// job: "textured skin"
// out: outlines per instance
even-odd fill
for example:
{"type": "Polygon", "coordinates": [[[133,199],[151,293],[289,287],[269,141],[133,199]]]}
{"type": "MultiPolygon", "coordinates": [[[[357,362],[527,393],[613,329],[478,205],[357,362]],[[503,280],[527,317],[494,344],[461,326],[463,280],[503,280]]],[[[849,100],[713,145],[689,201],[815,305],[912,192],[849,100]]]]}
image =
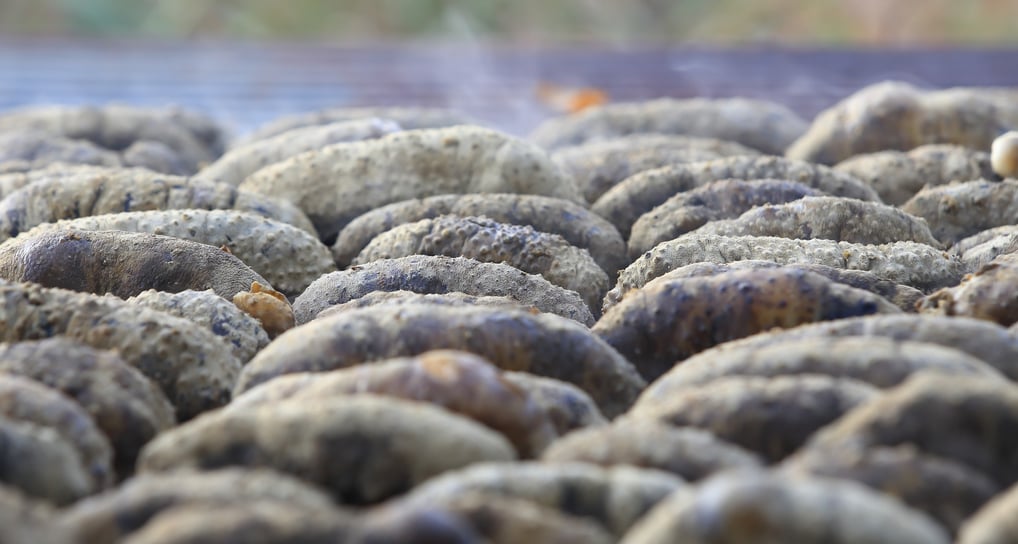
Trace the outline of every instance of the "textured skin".
{"type": "Polygon", "coordinates": [[[117,230],[148,233],[174,237],[217,247],[224,247],[283,293],[293,296],[300,294],[315,279],[336,269],[328,249],[315,236],[292,225],[251,213],[232,210],[201,210],[189,209],[114,213],[46,223],[33,228],[29,233],[70,229],[94,231],[99,230],[117,230]]]}
{"type": "Polygon", "coordinates": [[[236,141],[231,148],[236,148],[258,140],[266,139],[299,128],[325,125],[335,123],[378,118],[393,121],[406,130],[448,127],[456,125],[470,124],[472,119],[451,110],[413,107],[369,107],[367,108],[333,108],[279,117],[236,141]]]}
{"type": "Polygon", "coordinates": [[[524,272],[540,275],[555,285],[577,292],[592,311],[596,311],[609,286],[609,278],[586,251],[571,245],[561,236],[537,231],[531,227],[501,223],[485,218],[447,215],[398,226],[375,237],[351,263],[355,266],[383,259],[392,259],[416,255],[427,255],[470,258],[477,261],[507,264],[524,272]]]}
{"type": "Polygon", "coordinates": [[[927,514],[947,529],[952,535],[956,534],[962,522],[999,491],[999,487],[985,475],[957,463],[938,457],[924,454],[907,445],[892,448],[882,447],[859,451],[812,451],[808,447],[800,454],[788,460],[782,469],[794,474],[805,474],[856,481],[884,494],[898,499],[910,507],[927,514]]]}
{"type": "Polygon", "coordinates": [[[719,471],[756,468],[762,464],[759,458],[743,449],[723,441],[708,432],[693,428],[678,428],[652,420],[628,419],[609,426],[598,427],[577,431],[556,441],[541,456],[542,462],[586,462],[604,466],[627,465],[667,471],[689,481],[697,481],[719,471]]]}
{"type": "Polygon", "coordinates": [[[940,243],[933,236],[925,221],[910,215],[892,206],[842,197],[808,196],[793,202],[760,206],[747,211],[737,218],[710,222],[697,230],[697,234],[729,236],[764,236],[794,239],[826,239],[853,243],[878,245],[902,241],[909,241],[926,244],[939,249],[940,243]]]}
{"type": "Polygon", "coordinates": [[[1018,109],[1010,98],[995,96],[995,91],[970,88],[955,88],[937,91],[923,91],[903,82],[883,82],[863,88],[817,116],[808,131],[787,150],[786,157],[823,164],[834,164],[855,155],[888,150],[906,151],[927,144],[953,144],[980,150],[988,150],[994,138],[1018,120],[1018,109]]]}
{"type": "Polygon", "coordinates": [[[883,389],[897,386],[916,372],[936,372],[941,374],[982,377],[989,380],[1005,381],[1001,374],[981,360],[964,352],[939,345],[882,338],[846,337],[811,337],[799,339],[791,339],[764,346],[751,346],[744,348],[723,344],[687,359],[654,382],[641,394],[640,402],[662,401],[682,391],[694,390],[714,381],[733,376],[770,377],[807,374],[849,378],[883,389]]]}
{"type": "MultiPolygon", "coordinates": [[[[654,279],[676,279],[717,275],[732,270],[757,269],[770,269],[779,268],[801,270],[821,275],[832,281],[869,292],[883,297],[906,312],[916,312],[915,305],[924,296],[921,291],[892,281],[883,279],[869,272],[858,270],[849,270],[822,265],[805,263],[779,264],[773,261],[755,260],[745,260],[722,264],[700,262],[680,267],[670,271],[654,279]]],[[[605,311],[615,304],[606,304],[605,311]]]]}
{"type": "Polygon", "coordinates": [[[878,397],[817,434],[809,447],[823,451],[836,451],[912,444],[920,452],[954,461],[986,475],[999,486],[1010,486],[1018,480],[1018,435],[1003,430],[1018,426],[1018,389],[1012,384],[976,377],[946,376],[935,374],[918,374],[900,386],[878,397]]]}
{"type": "Polygon", "coordinates": [[[209,162],[222,152],[223,132],[212,120],[195,113],[177,109],[146,109],[118,105],[100,106],[55,106],[33,107],[10,111],[0,117],[0,130],[19,129],[39,130],[57,136],[89,141],[104,148],[112,150],[123,150],[138,142],[151,141],[161,143],[185,160],[189,170],[194,173],[201,164],[209,162]]]}
{"type": "Polygon", "coordinates": [[[978,180],[923,189],[901,207],[903,211],[926,220],[934,236],[948,245],[990,228],[1013,224],[1018,213],[1018,180],[1010,179],[1000,182],[978,180]]]}
{"type": "Polygon", "coordinates": [[[48,501],[57,505],[66,505],[96,491],[88,469],[72,443],[49,428],[0,416],[0,441],[4,446],[0,453],[0,483],[14,488],[28,496],[48,501]]]}
{"type": "Polygon", "coordinates": [[[693,492],[677,493],[662,502],[622,539],[622,544],[783,544],[878,544],[892,542],[899,544],[950,544],[950,537],[930,519],[892,499],[856,483],[814,478],[795,478],[762,472],[738,473],[718,475],[693,492]]]}
{"type": "Polygon", "coordinates": [[[412,358],[400,358],[323,373],[300,373],[281,376],[252,388],[233,400],[227,410],[242,410],[290,399],[323,399],[346,395],[372,394],[430,403],[472,419],[504,435],[522,457],[534,457],[558,436],[549,414],[523,389],[502,378],[502,372],[483,359],[470,353],[451,351],[431,351],[412,358]]]}
{"type": "Polygon", "coordinates": [[[560,437],[574,430],[589,427],[595,427],[607,424],[607,419],[603,416],[598,407],[588,394],[578,387],[565,381],[539,376],[523,371],[511,371],[501,373],[504,380],[523,390],[546,412],[560,437]]]}
{"type": "Polygon", "coordinates": [[[178,506],[162,511],[140,530],[124,539],[124,544],[270,544],[296,542],[304,544],[334,544],[344,542],[353,525],[353,518],[336,511],[307,511],[299,506],[273,501],[256,501],[239,504],[221,505],[191,504],[178,506]]]}
{"type": "Polygon", "coordinates": [[[18,284],[0,283],[0,341],[8,342],[63,336],[99,349],[116,349],[125,361],[156,382],[175,406],[178,419],[186,420],[203,411],[227,404],[241,364],[234,358],[227,345],[211,333],[186,320],[137,306],[115,298],[41,287],[35,284],[18,284]]]}
{"type": "Polygon", "coordinates": [[[338,503],[371,504],[405,492],[424,480],[446,471],[483,461],[509,461],[516,458],[512,447],[502,436],[470,420],[426,404],[386,397],[360,396],[303,402],[298,400],[244,410],[229,410],[213,412],[161,435],[147,445],[139,459],[139,472],[163,471],[181,468],[209,469],[233,465],[273,468],[292,474],[330,491],[338,503]]]}
{"type": "Polygon", "coordinates": [[[179,209],[230,209],[249,212],[290,224],[312,233],[314,229],[307,217],[291,204],[236,189],[232,186],[173,176],[167,176],[140,169],[95,169],[78,174],[55,177],[47,176],[8,195],[0,203],[0,240],[7,239],[38,225],[66,219],[120,212],[179,209]]]}
{"type": "Polygon", "coordinates": [[[177,293],[169,293],[162,291],[148,290],[128,299],[129,303],[164,312],[189,320],[215,334],[229,345],[234,356],[242,363],[248,362],[257,352],[270,342],[268,335],[257,320],[239,309],[231,302],[217,295],[212,290],[202,291],[187,290],[177,293]]]}
{"type": "Polygon", "coordinates": [[[572,319],[588,326],[595,323],[591,312],[578,294],[554,285],[542,277],[525,273],[505,264],[483,263],[471,259],[428,256],[412,256],[398,259],[379,261],[324,275],[314,282],[294,301],[293,308],[298,324],[307,323],[327,308],[354,300],[374,291],[411,291],[423,294],[440,294],[459,292],[474,296],[506,296],[526,306],[572,319]]]}
{"type": "Polygon", "coordinates": [[[900,206],[926,186],[939,186],[955,181],[965,181],[977,179],[991,179],[995,178],[988,153],[953,145],[924,145],[907,152],[897,151],[882,151],[853,157],[839,163],[834,168],[860,179],[872,187],[886,204],[900,206]]]}
{"type": "Polygon", "coordinates": [[[67,528],[52,522],[58,514],[46,504],[29,499],[12,488],[0,485],[0,542],[11,543],[56,544],[71,544],[75,542],[67,528]]]}
{"type": "Polygon", "coordinates": [[[960,257],[969,272],[975,272],[995,259],[1000,256],[1018,252],[1018,225],[1007,225],[989,229],[963,239],[951,247],[950,252],[960,257]]]}
{"type": "Polygon", "coordinates": [[[652,381],[672,368],[676,363],[712,346],[775,328],[789,328],[806,323],[880,313],[900,313],[899,309],[884,299],[868,292],[843,285],[806,271],[780,268],[728,271],[719,275],[657,280],[630,294],[606,313],[591,330],[636,366],[645,379],[652,381]]]}
{"type": "Polygon", "coordinates": [[[131,297],[149,289],[170,292],[212,289],[216,294],[229,300],[237,293],[247,291],[252,282],[268,283],[240,260],[219,248],[166,236],[118,231],[67,230],[29,233],[0,244],[0,278],[14,282],[34,282],[44,286],[98,294],[111,294],[123,298],[131,297]]]}
{"type": "Polygon", "coordinates": [[[323,125],[298,128],[270,137],[233,147],[217,160],[200,171],[195,177],[215,182],[238,185],[250,175],[262,168],[304,152],[321,148],[333,144],[378,138],[399,130],[399,125],[391,121],[374,118],[347,121],[323,125]]]}
{"type": "Polygon", "coordinates": [[[166,145],[160,142],[147,140],[136,142],[122,152],[121,156],[124,167],[132,167],[145,168],[157,172],[175,175],[187,175],[195,172],[195,167],[166,145]]]}
{"type": "Polygon", "coordinates": [[[841,269],[868,271],[879,277],[925,291],[958,284],[965,271],[960,260],[930,246],[913,242],[898,242],[876,246],[826,240],[791,240],[783,238],[746,236],[732,237],[701,235],[694,232],[660,244],[622,271],[615,286],[606,297],[606,307],[615,304],[630,291],[641,287],[651,280],[679,267],[702,262],[725,264],[745,260],[767,260],[782,264],[817,264],[841,269]]]}
{"type": "Polygon", "coordinates": [[[553,160],[576,179],[580,191],[588,202],[594,202],[607,190],[630,176],[642,171],[679,163],[698,162],[739,155],[760,155],[758,151],[733,142],[709,138],[703,138],[681,135],[649,134],[637,134],[613,139],[589,142],[575,146],[557,149],[551,155],[553,160]]]}
{"type": "Polygon", "coordinates": [[[549,314],[533,314],[527,311],[482,307],[443,307],[410,304],[399,306],[379,306],[353,310],[310,322],[285,333],[260,352],[244,369],[235,389],[236,395],[279,375],[297,372],[321,372],[394,357],[415,355],[435,349],[453,349],[472,352],[486,359],[502,370],[525,371],[570,382],[587,392],[607,416],[614,417],[625,410],[645,384],[632,365],[588,329],[572,320],[549,314]]]}
{"type": "Polygon", "coordinates": [[[321,239],[331,243],[342,228],[357,216],[379,206],[408,199],[452,193],[489,193],[493,192],[535,194],[562,198],[580,203],[584,202],[573,181],[537,146],[492,130],[469,125],[439,129],[402,131],[375,140],[338,144],[298,155],[260,170],[246,179],[238,188],[295,203],[313,222],[321,239]]]}
{"type": "Polygon", "coordinates": [[[8,374],[0,374],[0,416],[19,422],[28,423],[55,432],[73,447],[89,477],[91,489],[97,491],[112,486],[115,476],[112,466],[112,450],[109,442],[86,411],[73,400],[56,391],[30,379],[8,374]]]}
{"type": "Polygon", "coordinates": [[[958,540],[958,544],[1008,544],[1018,539],[1018,519],[1014,514],[1018,500],[1018,486],[1013,486],[992,500],[967,521],[962,528],[958,540]]]}
{"type": "Polygon", "coordinates": [[[607,468],[585,463],[566,463],[548,464],[533,462],[514,463],[485,463],[448,473],[424,483],[397,503],[434,505],[448,503],[467,493],[477,492],[527,500],[541,506],[558,510],[565,514],[593,520],[602,524],[617,538],[657,503],[673,491],[684,488],[684,482],[674,475],[660,471],[621,466],[607,468]]]}
{"type": "Polygon", "coordinates": [[[0,132],[0,161],[25,161],[30,168],[44,168],[55,163],[78,164],[112,167],[123,167],[123,162],[117,153],[103,149],[90,142],[57,137],[41,131],[23,130],[0,132]]]}
{"type": "Polygon", "coordinates": [[[809,124],[785,107],[771,102],[741,98],[707,99],[703,98],[683,99],[664,98],[644,102],[611,104],[591,108],[570,116],[551,119],[539,126],[531,135],[531,139],[549,149],[579,144],[589,141],[643,133],[680,134],[729,140],[770,154],[779,154],[806,130],[809,124]]]}
{"type": "Polygon", "coordinates": [[[777,157],[763,156],[759,157],[731,157],[704,162],[669,166],[639,173],[618,184],[599,198],[590,209],[616,226],[624,237],[628,237],[632,226],[641,216],[667,201],[676,194],[695,189],[715,181],[730,179],[752,180],[767,179],[779,179],[797,182],[832,196],[841,196],[879,202],[879,197],[873,189],[850,175],[819,165],[777,157]]]}
{"type": "Polygon", "coordinates": [[[666,201],[643,215],[633,224],[628,242],[628,252],[631,259],[635,259],[661,242],[669,240],[696,229],[712,221],[735,218],[756,206],[794,201],[807,196],[821,196],[822,192],[797,182],[776,179],[746,180],[732,179],[715,181],[688,191],[677,193],[666,201]]]}
{"type": "Polygon", "coordinates": [[[803,325],[795,328],[762,333],[726,344],[717,349],[758,349],[796,339],[807,338],[831,339],[841,337],[889,338],[900,341],[911,341],[935,344],[967,353],[985,362],[1013,381],[1018,381],[1018,338],[1006,329],[990,322],[968,318],[901,314],[897,315],[876,315],[803,325]]]}
{"type": "Polygon", "coordinates": [[[456,307],[465,306],[487,306],[510,309],[529,309],[534,307],[527,307],[507,297],[501,296],[473,296],[457,292],[453,292],[442,294],[421,294],[408,291],[374,291],[345,303],[334,305],[320,312],[315,319],[327,317],[331,315],[355,309],[381,305],[426,304],[433,304],[439,306],[452,306],[456,307]]]}
{"type": "Polygon", "coordinates": [[[448,214],[463,216],[483,216],[498,222],[519,225],[528,225],[539,231],[560,235],[573,245],[587,250],[598,264],[611,275],[628,263],[624,254],[625,242],[611,224],[582,206],[568,200],[533,195],[489,193],[480,195],[444,195],[398,202],[377,208],[356,218],[343,228],[332,248],[334,258],[339,267],[346,267],[374,237],[399,225],[448,214]]]}
{"type": "Polygon", "coordinates": [[[159,388],[138,370],[130,366],[114,352],[97,350],[86,345],[66,338],[55,337],[43,340],[0,344],[0,375],[14,375],[32,379],[73,399],[88,413],[113,446],[113,462],[119,476],[124,477],[132,473],[137,455],[143,445],[158,433],[175,425],[173,407],[159,388]]]}
{"type": "Polygon", "coordinates": [[[14,191],[34,182],[49,179],[69,178],[82,175],[109,173],[119,171],[120,167],[108,167],[85,164],[56,163],[42,168],[37,168],[30,163],[23,161],[0,162],[0,198],[4,198],[14,191]]]}
{"type": "Polygon", "coordinates": [[[320,512],[337,513],[329,496],[322,491],[291,476],[263,469],[228,468],[210,471],[177,471],[165,474],[149,473],[138,475],[115,489],[79,502],[64,512],[60,519],[60,524],[69,528],[79,542],[94,544],[113,544],[140,529],[162,512],[177,506],[203,506],[213,511],[226,506],[268,501],[300,508],[309,513],[320,512]]]}
{"type": "Polygon", "coordinates": [[[950,316],[963,316],[992,321],[1006,327],[1018,322],[1018,254],[1010,253],[999,256],[972,274],[967,275],[959,285],[949,288],[942,289],[924,298],[919,305],[920,312],[939,314],[950,316]]]}
{"type": "Polygon", "coordinates": [[[695,427],[709,431],[718,437],[758,454],[768,463],[776,463],[798,450],[816,432],[848,413],[880,396],[877,389],[856,380],[815,375],[767,377],[737,376],[721,378],[694,389],[680,390],[665,398],[640,398],[626,418],[657,420],[678,427],[695,427]]]}
{"type": "Polygon", "coordinates": [[[354,537],[349,540],[349,544],[425,544],[429,542],[455,543],[480,542],[487,544],[571,544],[575,543],[608,544],[615,541],[607,531],[596,522],[561,513],[554,509],[525,500],[486,493],[467,493],[436,505],[395,503],[392,507],[375,509],[365,516],[354,537]]]}

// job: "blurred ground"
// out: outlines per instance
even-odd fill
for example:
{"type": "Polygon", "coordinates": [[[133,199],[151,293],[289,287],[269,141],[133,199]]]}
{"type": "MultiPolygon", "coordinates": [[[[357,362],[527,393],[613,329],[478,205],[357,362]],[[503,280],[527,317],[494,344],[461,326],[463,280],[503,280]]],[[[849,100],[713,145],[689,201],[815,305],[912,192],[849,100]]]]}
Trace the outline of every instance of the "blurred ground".
{"type": "Polygon", "coordinates": [[[781,44],[860,44],[882,46],[910,44],[995,44],[1018,43],[1018,0],[0,0],[0,35],[53,35],[179,38],[204,37],[251,40],[268,39],[335,42],[375,40],[437,40],[470,38],[515,43],[599,42],[619,45],[636,43],[781,44]]]}

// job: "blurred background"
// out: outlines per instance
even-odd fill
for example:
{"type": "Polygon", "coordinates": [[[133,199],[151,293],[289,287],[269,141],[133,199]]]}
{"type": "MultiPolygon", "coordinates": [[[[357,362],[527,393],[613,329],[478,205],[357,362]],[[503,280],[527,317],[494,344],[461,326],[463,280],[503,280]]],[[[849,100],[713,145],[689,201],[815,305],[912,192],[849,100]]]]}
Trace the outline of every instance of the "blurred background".
{"type": "Polygon", "coordinates": [[[0,3],[0,31],[9,35],[57,35],[179,38],[206,37],[231,39],[321,41],[335,43],[386,40],[450,40],[465,24],[478,38],[503,42],[550,43],[577,42],[637,43],[686,41],[709,44],[773,43],[842,45],[967,44],[1000,44],[1018,41],[1018,1],[1010,0],[207,0],[5,0],[0,3]]]}
{"type": "Polygon", "coordinates": [[[776,100],[809,117],[866,84],[894,78],[929,88],[965,85],[1018,87],[1018,0],[0,0],[0,109],[40,103],[123,103],[154,106],[177,104],[209,113],[241,133],[280,115],[334,106],[415,105],[455,108],[506,131],[523,135],[545,117],[571,111],[576,95],[628,102],[662,96],[747,96],[776,100]]]}

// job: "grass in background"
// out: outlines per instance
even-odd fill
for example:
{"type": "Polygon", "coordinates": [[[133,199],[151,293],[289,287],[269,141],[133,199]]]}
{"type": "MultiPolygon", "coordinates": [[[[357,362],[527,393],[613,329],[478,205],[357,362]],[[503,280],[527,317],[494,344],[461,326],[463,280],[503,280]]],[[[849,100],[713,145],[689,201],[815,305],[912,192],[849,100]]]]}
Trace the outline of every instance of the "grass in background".
{"type": "Polygon", "coordinates": [[[1018,42],[1018,0],[353,0],[0,0],[0,34],[5,35],[52,35],[179,38],[204,37],[236,39],[269,39],[341,42],[376,40],[430,40],[474,38],[506,42],[554,43],[569,42],[645,43],[649,42],[733,44],[761,43],[866,44],[882,46],[908,44],[981,44],[1018,42]]]}

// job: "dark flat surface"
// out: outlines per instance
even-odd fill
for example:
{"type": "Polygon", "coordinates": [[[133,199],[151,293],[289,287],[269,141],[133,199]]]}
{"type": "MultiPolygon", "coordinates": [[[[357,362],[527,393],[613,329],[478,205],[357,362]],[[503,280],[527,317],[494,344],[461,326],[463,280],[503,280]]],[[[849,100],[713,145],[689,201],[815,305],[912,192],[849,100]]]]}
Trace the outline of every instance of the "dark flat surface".
{"type": "Polygon", "coordinates": [[[35,103],[95,103],[119,102],[143,105],[179,104],[212,114],[241,133],[279,115],[331,106],[376,105],[421,105],[454,107],[513,133],[525,133],[550,112],[536,101],[534,88],[539,81],[604,88],[616,102],[663,96],[749,96],[777,100],[808,117],[862,86],[886,79],[904,80],[924,87],[973,86],[1018,86],[1018,49],[979,49],[854,50],[647,48],[626,50],[413,45],[379,45],[352,47],[284,45],[47,41],[0,41],[0,109],[35,103]]]}

